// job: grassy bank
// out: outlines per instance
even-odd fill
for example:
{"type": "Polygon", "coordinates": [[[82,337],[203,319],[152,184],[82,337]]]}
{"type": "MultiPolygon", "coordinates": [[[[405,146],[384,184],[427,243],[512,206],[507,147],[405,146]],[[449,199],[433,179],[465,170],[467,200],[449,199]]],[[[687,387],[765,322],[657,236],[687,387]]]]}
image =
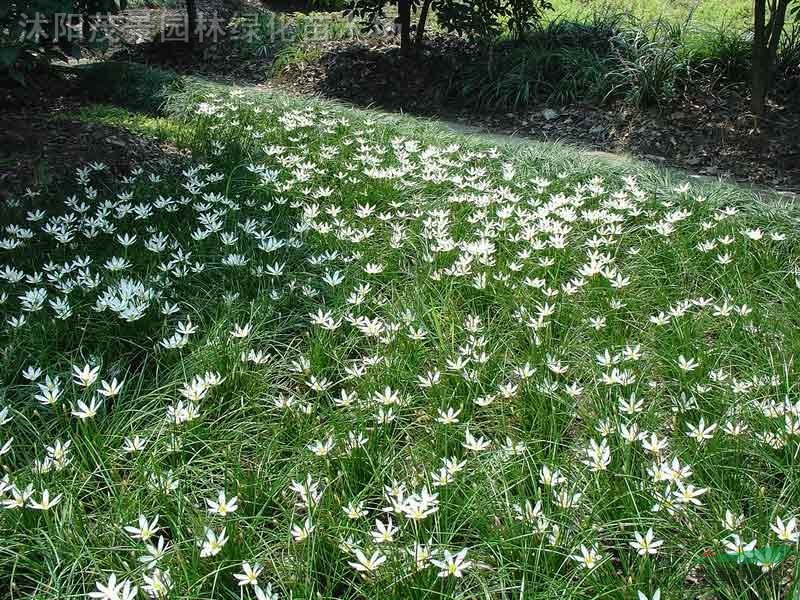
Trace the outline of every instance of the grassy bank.
{"type": "Polygon", "coordinates": [[[195,165],[176,177],[144,170],[116,182],[97,164],[76,175],[77,194],[25,198],[3,209],[2,332],[0,459],[8,475],[2,484],[0,587],[19,595],[68,598],[111,587],[104,597],[152,596],[190,598],[637,598],[700,596],[782,598],[792,563],[772,566],[703,561],[701,556],[767,546],[796,546],[798,415],[794,356],[800,348],[797,326],[797,212],[732,187],[689,185],[645,164],[602,164],[558,143],[496,148],[423,123],[281,96],[233,89],[185,78],[169,87],[159,117],[97,107],[82,115],[189,144],[195,165]]]}

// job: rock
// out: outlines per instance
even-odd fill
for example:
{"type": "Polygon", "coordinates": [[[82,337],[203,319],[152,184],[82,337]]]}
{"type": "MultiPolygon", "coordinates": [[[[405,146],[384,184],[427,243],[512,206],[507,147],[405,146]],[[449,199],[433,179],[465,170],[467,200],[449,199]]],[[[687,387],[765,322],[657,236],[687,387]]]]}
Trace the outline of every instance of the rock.
{"type": "Polygon", "coordinates": [[[549,121],[554,119],[558,117],[559,113],[552,109],[548,108],[543,110],[541,114],[545,119],[549,121]]]}

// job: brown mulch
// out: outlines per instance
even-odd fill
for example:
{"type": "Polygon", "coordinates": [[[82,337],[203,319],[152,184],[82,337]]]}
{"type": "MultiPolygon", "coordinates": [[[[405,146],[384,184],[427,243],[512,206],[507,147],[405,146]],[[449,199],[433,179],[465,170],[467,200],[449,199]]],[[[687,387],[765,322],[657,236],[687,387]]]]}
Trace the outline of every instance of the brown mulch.
{"type": "Polygon", "coordinates": [[[146,168],[161,167],[175,167],[181,163],[184,153],[169,144],[137,135],[123,128],[96,123],[83,122],[73,118],[77,111],[89,103],[69,81],[51,76],[32,78],[27,88],[0,88],[0,201],[23,194],[27,188],[38,190],[71,187],[75,179],[76,170],[92,162],[104,162],[115,175],[127,175],[136,165],[146,168]]]}

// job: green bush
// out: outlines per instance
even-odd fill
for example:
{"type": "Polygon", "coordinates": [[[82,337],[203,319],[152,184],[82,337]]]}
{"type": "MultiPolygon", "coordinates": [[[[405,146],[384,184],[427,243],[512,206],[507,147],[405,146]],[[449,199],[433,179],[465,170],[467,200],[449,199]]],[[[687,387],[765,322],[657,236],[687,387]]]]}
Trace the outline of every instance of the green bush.
{"type": "Polygon", "coordinates": [[[344,11],[347,5],[347,0],[310,0],[309,3],[312,6],[317,9],[323,10],[327,10],[344,11]]]}
{"type": "Polygon", "coordinates": [[[698,68],[703,72],[727,81],[743,81],[748,77],[751,66],[752,40],[752,32],[743,32],[733,27],[723,25],[712,28],[703,28],[687,38],[684,43],[692,49],[698,68]]]}
{"type": "Polygon", "coordinates": [[[460,92],[463,96],[480,106],[490,108],[509,108],[516,109],[529,104],[538,98],[562,102],[570,102],[586,96],[597,95],[602,88],[604,67],[602,57],[592,50],[577,48],[565,48],[557,50],[526,45],[509,47],[501,47],[487,57],[486,61],[469,67],[463,77],[460,92]]]}
{"type": "Polygon", "coordinates": [[[291,20],[283,15],[267,11],[263,13],[259,13],[253,22],[242,18],[233,18],[228,25],[231,30],[236,30],[240,27],[248,27],[248,35],[241,38],[240,45],[246,54],[260,58],[266,58],[271,59],[281,48],[282,40],[296,38],[296,33],[291,20]]]}
{"type": "Polygon", "coordinates": [[[273,72],[293,62],[302,62],[302,58],[318,57],[321,53],[318,48],[310,48],[317,45],[314,36],[322,36],[327,40],[338,40],[352,38],[357,32],[352,23],[341,15],[318,13],[305,14],[297,13],[286,15],[267,11],[258,15],[254,23],[235,19],[229,25],[234,29],[244,24],[250,27],[248,36],[242,40],[241,47],[248,55],[273,61],[273,72]]]}
{"type": "Polygon", "coordinates": [[[776,71],[780,73],[787,73],[793,75],[795,86],[797,83],[797,79],[800,74],[800,23],[794,23],[784,34],[780,41],[780,46],[777,59],[776,71]]]}

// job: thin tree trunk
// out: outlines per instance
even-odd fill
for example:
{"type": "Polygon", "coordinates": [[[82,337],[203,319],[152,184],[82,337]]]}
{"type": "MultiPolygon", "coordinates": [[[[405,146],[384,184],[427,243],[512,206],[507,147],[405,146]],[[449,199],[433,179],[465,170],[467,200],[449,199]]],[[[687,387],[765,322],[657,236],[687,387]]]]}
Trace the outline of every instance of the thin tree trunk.
{"type": "Polygon", "coordinates": [[[768,81],[768,51],[766,35],[766,0],[754,0],[754,30],[752,56],[751,109],[754,115],[758,118],[763,117],[765,112],[765,103],[768,81]]]}
{"type": "Polygon", "coordinates": [[[432,0],[424,0],[421,6],[419,19],[416,32],[415,47],[420,50],[424,40],[424,33],[427,19],[432,0]]]}
{"type": "Polygon", "coordinates": [[[400,27],[401,45],[401,49],[404,51],[409,51],[412,45],[410,32],[411,22],[411,0],[398,0],[398,19],[400,27]]]}
{"type": "Polygon", "coordinates": [[[195,41],[197,32],[197,11],[196,0],[185,0],[188,19],[187,22],[187,38],[190,45],[193,45],[195,41]]]}
{"type": "Polygon", "coordinates": [[[786,14],[790,0],[778,0],[778,4],[773,10],[770,20],[769,34],[768,53],[770,68],[774,67],[776,61],[781,37],[785,24],[786,14]]]}

